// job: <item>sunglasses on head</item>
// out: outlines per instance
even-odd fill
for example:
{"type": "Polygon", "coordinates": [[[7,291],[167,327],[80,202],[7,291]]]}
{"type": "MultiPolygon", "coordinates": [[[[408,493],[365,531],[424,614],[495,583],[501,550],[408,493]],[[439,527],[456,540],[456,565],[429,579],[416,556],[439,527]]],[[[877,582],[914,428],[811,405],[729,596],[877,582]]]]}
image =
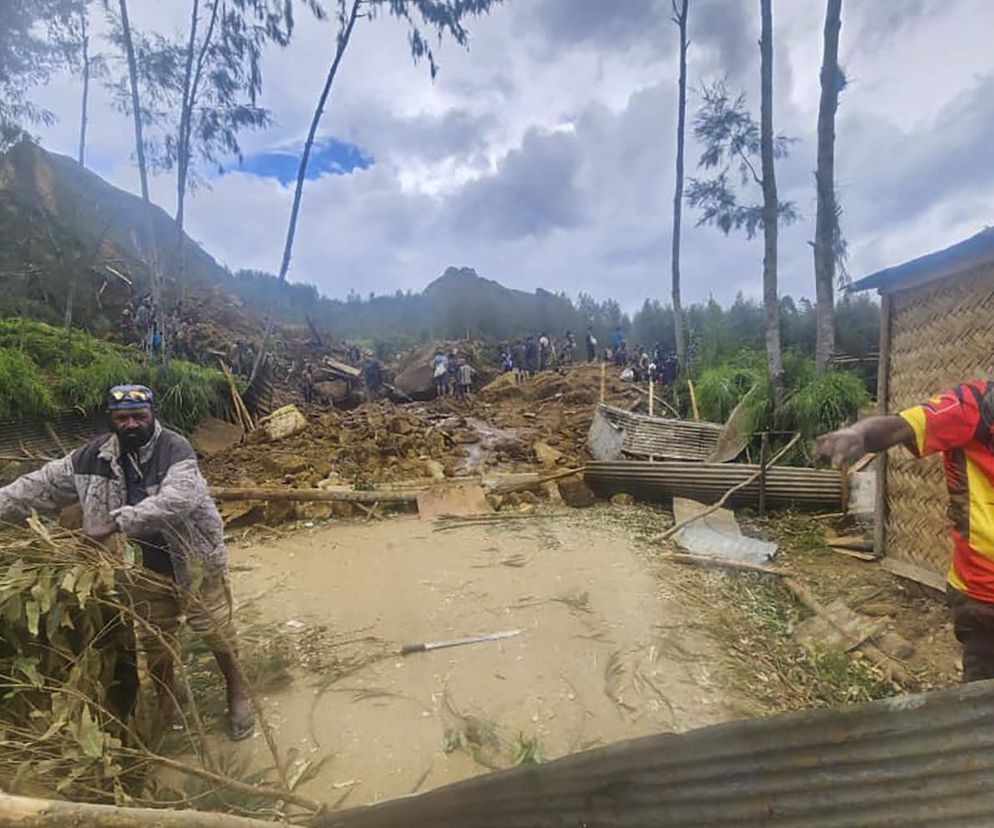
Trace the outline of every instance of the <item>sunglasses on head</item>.
{"type": "Polygon", "coordinates": [[[120,402],[125,400],[129,400],[141,402],[151,402],[151,397],[149,393],[140,389],[115,389],[110,392],[111,398],[115,401],[120,402]]]}

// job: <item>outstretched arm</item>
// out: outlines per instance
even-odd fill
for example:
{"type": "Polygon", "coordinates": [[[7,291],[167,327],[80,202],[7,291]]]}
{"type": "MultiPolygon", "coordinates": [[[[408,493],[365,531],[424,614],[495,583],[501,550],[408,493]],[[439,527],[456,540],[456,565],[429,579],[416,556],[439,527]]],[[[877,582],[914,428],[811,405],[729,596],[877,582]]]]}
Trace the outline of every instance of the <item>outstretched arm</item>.
{"type": "Polygon", "coordinates": [[[851,426],[822,436],[815,442],[814,455],[816,460],[828,460],[835,468],[842,468],[854,462],[866,454],[884,451],[896,445],[915,445],[915,432],[906,420],[899,415],[869,417],[851,426]]]}
{"type": "Polygon", "coordinates": [[[0,521],[10,521],[21,520],[34,510],[51,512],[75,502],[78,497],[74,482],[72,454],[46,464],[36,471],[22,476],[7,486],[0,489],[0,521]]]}

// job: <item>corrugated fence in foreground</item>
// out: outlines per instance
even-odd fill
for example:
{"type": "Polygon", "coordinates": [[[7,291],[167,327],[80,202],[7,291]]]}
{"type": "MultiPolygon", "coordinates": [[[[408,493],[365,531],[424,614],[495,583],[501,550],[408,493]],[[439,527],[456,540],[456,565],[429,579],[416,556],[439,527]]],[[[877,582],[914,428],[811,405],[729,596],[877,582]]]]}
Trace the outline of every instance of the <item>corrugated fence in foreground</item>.
{"type": "Polygon", "coordinates": [[[983,682],[937,693],[900,697],[839,710],[808,711],[708,727],[683,734],[667,734],[628,741],[551,762],[490,774],[413,797],[321,816],[314,823],[325,828],[430,828],[574,828],[737,827],[773,825],[785,828],[872,828],[887,826],[940,828],[994,826],[994,682],[983,682]]]}

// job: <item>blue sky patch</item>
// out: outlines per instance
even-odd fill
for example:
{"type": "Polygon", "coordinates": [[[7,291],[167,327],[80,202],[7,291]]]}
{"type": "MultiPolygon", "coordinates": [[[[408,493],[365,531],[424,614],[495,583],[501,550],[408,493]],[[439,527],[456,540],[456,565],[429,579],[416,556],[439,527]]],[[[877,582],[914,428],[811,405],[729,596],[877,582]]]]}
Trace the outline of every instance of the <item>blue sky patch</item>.
{"type": "MultiPolygon", "coordinates": [[[[315,142],[309,161],[306,176],[307,180],[314,180],[324,175],[346,175],[357,169],[366,169],[374,163],[374,159],[365,153],[356,145],[330,138],[315,142]]],[[[273,150],[245,156],[240,171],[259,176],[278,179],[284,186],[296,180],[299,162],[299,153],[280,150],[273,150]]]]}

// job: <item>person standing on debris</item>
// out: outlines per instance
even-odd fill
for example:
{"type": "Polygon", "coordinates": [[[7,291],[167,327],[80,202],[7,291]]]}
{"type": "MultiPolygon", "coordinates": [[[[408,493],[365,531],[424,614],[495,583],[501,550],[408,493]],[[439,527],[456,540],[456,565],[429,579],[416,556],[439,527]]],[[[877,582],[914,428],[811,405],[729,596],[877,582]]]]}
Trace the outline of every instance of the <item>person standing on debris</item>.
{"type": "Polygon", "coordinates": [[[565,335],[564,345],[562,353],[562,365],[567,366],[572,365],[576,346],[575,336],[571,330],[566,330],[565,335]]]}
{"type": "Polygon", "coordinates": [[[588,326],[586,337],[586,343],[587,361],[590,363],[594,362],[596,358],[597,342],[593,332],[592,326],[588,326]]]}
{"type": "Polygon", "coordinates": [[[362,375],[366,393],[367,402],[374,400],[378,397],[383,383],[382,369],[378,360],[371,356],[367,356],[363,363],[362,375]]]}
{"type": "Polygon", "coordinates": [[[455,351],[450,351],[447,358],[447,370],[446,391],[449,396],[455,396],[457,391],[458,381],[458,374],[459,362],[455,351]]]}
{"type": "Polygon", "coordinates": [[[943,453],[952,524],[953,554],[947,578],[947,601],[952,613],[955,634],[963,648],[963,682],[994,678],[994,382],[976,381],[965,383],[895,415],[869,417],[852,426],[818,438],[814,446],[815,458],[830,461],[836,468],[844,468],[869,453],[884,452],[893,446],[903,446],[916,457],[943,453]]]}
{"type": "Polygon", "coordinates": [[[550,352],[551,344],[547,334],[543,331],[540,335],[538,340],[539,360],[539,371],[546,371],[550,366],[550,352]]]}
{"type": "Polygon", "coordinates": [[[528,376],[534,376],[538,368],[539,358],[538,347],[533,336],[528,334],[525,343],[525,368],[528,376]]]}
{"type": "Polygon", "coordinates": [[[303,387],[304,403],[311,404],[314,399],[314,389],[315,383],[312,365],[309,363],[305,363],[303,371],[303,387]]]}
{"type": "Polygon", "coordinates": [[[448,361],[443,351],[440,348],[436,353],[432,363],[433,380],[437,398],[441,398],[445,393],[448,371],[448,361]]]}
{"type": "Polygon", "coordinates": [[[473,367],[464,360],[459,364],[458,375],[458,379],[459,383],[458,387],[459,397],[465,400],[469,398],[475,373],[473,367]]]}
{"type": "Polygon", "coordinates": [[[513,365],[513,370],[515,375],[516,385],[522,382],[524,373],[526,369],[526,349],[524,344],[520,338],[515,343],[512,353],[513,365]]]}
{"type": "Polygon", "coordinates": [[[129,595],[139,621],[138,632],[156,688],[161,714],[168,718],[177,712],[173,687],[174,666],[170,650],[178,649],[177,635],[181,616],[211,649],[227,684],[228,722],[231,738],[239,741],[253,733],[254,719],[246,687],[237,664],[223,523],[199,469],[195,453],[186,438],[162,426],[154,415],[152,390],[140,385],[113,386],[108,395],[107,410],[112,435],[99,437],[61,459],[51,461],[37,471],[21,477],[0,490],[0,521],[22,519],[35,510],[55,510],[78,501],[82,505],[84,534],[100,544],[119,534],[134,543],[140,556],[137,567],[125,571],[123,587],[129,595]]]}

